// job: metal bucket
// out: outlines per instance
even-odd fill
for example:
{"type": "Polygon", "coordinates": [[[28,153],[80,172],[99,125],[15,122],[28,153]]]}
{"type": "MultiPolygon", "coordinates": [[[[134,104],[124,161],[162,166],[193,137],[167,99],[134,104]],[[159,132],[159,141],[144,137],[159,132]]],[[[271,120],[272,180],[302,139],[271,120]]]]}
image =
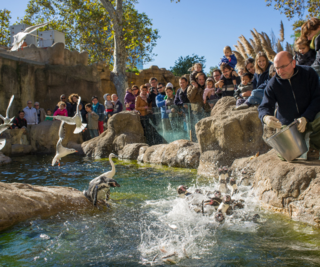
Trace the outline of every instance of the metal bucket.
{"type": "Polygon", "coordinates": [[[299,132],[297,128],[298,123],[299,122],[295,121],[283,129],[266,140],[270,146],[274,148],[281,156],[289,162],[299,157],[303,154],[308,151],[308,149],[305,141],[304,136],[301,132],[299,132]]]}

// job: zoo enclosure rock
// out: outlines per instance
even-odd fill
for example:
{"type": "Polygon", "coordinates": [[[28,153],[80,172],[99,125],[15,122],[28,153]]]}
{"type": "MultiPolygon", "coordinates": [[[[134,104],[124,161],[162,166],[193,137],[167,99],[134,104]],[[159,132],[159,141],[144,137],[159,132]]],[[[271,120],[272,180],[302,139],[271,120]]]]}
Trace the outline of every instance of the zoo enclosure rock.
{"type": "Polygon", "coordinates": [[[295,220],[307,223],[315,226],[320,227],[320,161],[307,161],[299,159],[291,163],[280,160],[277,156],[275,151],[271,149],[268,153],[252,159],[246,158],[236,160],[231,169],[239,171],[246,168],[248,178],[250,179],[256,194],[265,207],[274,211],[283,213],[295,220]]]}
{"type": "Polygon", "coordinates": [[[140,122],[140,118],[137,113],[128,111],[124,111],[114,115],[108,120],[108,129],[103,133],[97,137],[83,143],[82,144],[82,148],[84,152],[87,156],[98,157],[108,157],[111,152],[117,153],[122,150],[127,144],[140,143],[144,143],[145,141],[144,132],[140,122]]]}
{"type": "Polygon", "coordinates": [[[80,210],[92,208],[92,205],[83,194],[83,193],[73,188],[68,187],[46,186],[40,186],[18,183],[4,183],[0,182],[0,231],[13,225],[19,222],[39,216],[49,216],[57,213],[61,211],[72,210],[76,209],[80,210]]]}
{"type": "Polygon", "coordinates": [[[230,166],[235,159],[248,156],[255,155],[258,151],[261,154],[266,152],[270,149],[265,143],[262,138],[263,134],[263,128],[261,122],[258,117],[258,112],[256,107],[252,107],[244,110],[239,110],[237,111],[231,110],[235,107],[236,101],[233,97],[224,97],[218,101],[211,112],[211,116],[203,119],[198,122],[195,127],[197,136],[199,142],[201,153],[200,164],[198,170],[198,174],[202,175],[217,176],[217,168],[220,166],[226,165],[230,166]]]}
{"type": "Polygon", "coordinates": [[[124,159],[137,160],[138,156],[139,156],[139,152],[141,147],[149,147],[148,144],[144,143],[136,143],[132,144],[129,144],[124,147],[120,152],[118,157],[124,159]]]}
{"type": "MultiPolygon", "coordinates": [[[[172,167],[193,168],[197,168],[199,164],[200,150],[199,145],[190,141],[186,140],[178,140],[167,144],[159,145],[155,145],[147,148],[145,151],[141,150],[140,153],[144,155],[142,159],[144,163],[159,164],[167,165],[172,167]]],[[[139,159],[140,161],[140,154],[139,159]]]]}

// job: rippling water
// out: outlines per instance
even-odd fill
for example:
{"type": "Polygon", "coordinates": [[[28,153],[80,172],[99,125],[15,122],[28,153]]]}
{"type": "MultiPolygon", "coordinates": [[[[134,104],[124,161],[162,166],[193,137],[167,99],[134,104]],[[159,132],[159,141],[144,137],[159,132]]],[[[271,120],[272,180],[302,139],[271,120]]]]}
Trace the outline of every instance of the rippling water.
{"type": "MultiPolygon", "coordinates": [[[[241,192],[234,198],[242,198],[246,200],[246,208],[238,212],[239,218],[229,219],[221,226],[216,225],[211,217],[200,215],[190,211],[184,200],[177,197],[176,189],[179,184],[186,184],[194,188],[211,189],[218,185],[214,181],[197,177],[195,171],[137,164],[117,160],[116,164],[117,172],[115,178],[122,186],[111,191],[112,208],[106,211],[91,210],[85,213],[69,212],[60,214],[43,219],[36,218],[20,224],[0,233],[0,266],[140,266],[149,265],[155,257],[153,265],[168,266],[160,259],[165,255],[176,253],[176,257],[170,257],[180,266],[320,266],[320,232],[312,227],[291,221],[280,215],[276,215],[260,209],[257,201],[248,187],[241,187],[241,192]],[[240,220],[241,215],[259,213],[261,217],[259,223],[240,220]]],[[[105,159],[95,160],[71,156],[64,159],[62,167],[50,167],[51,157],[43,156],[16,157],[13,164],[0,167],[0,182],[20,182],[41,185],[71,186],[80,190],[86,189],[89,180],[110,169],[109,162],[105,159]]]]}

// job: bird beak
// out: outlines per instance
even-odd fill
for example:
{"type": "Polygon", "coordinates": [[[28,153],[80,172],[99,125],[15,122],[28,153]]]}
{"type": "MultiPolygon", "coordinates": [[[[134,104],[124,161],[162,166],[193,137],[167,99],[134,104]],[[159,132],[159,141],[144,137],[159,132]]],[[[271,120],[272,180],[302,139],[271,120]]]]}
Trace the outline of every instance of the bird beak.
{"type": "Polygon", "coordinates": [[[206,200],[205,202],[204,200],[204,205],[209,205],[211,201],[212,200],[206,200]]]}
{"type": "Polygon", "coordinates": [[[78,151],[74,151],[77,153],[78,153],[78,151]]]}

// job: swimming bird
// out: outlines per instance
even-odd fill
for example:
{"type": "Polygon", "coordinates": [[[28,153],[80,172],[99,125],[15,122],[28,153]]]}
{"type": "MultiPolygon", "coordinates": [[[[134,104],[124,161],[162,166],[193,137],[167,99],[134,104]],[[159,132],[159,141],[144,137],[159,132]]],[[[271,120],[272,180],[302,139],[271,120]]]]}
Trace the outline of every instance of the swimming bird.
{"type": "Polygon", "coordinates": [[[54,158],[53,157],[52,166],[54,166],[56,162],[57,164],[58,162],[58,166],[60,166],[60,162],[61,158],[66,156],[69,154],[76,153],[77,151],[78,150],[67,148],[62,146],[62,142],[64,137],[64,121],[62,121],[60,125],[59,132],[59,137],[58,141],[56,145],[56,154],[54,158]]]}
{"type": "Polygon", "coordinates": [[[10,99],[9,104],[6,111],[6,117],[3,117],[0,113],[0,118],[4,121],[4,125],[8,125],[9,124],[13,121],[14,117],[10,118],[9,117],[10,108],[11,108],[14,98],[14,95],[12,95],[10,99]]]}
{"type": "Polygon", "coordinates": [[[120,183],[119,185],[114,179],[105,177],[106,176],[100,176],[99,179],[94,179],[89,183],[89,187],[88,190],[84,190],[83,193],[93,204],[95,206],[96,206],[98,201],[101,202],[105,202],[106,205],[110,197],[110,187],[120,187],[120,183]]]}
{"type": "Polygon", "coordinates": [[[230,185],[232,189],[231,196],[232,196],[237,193],[239,192],[238,189],[236,182],[237,181],[233,178],[231,178],[230,181],[230,185]]]}
{"type": "Polygon", "coordinates": [[[184,185],[180,185],[177,189],[177,190],[179,197],[184,198],[186,196],[192,195],[191,194],[191,193],[187,191],[188,187],[184,185]]]}
{"type": "Polygon", "coordinates": [[[83,129],[84,130],[87,125],[88,124],[82,123],[82,117],[80,113],[79,106],[79,105],[81,101],[81,97],[79,95],[76,111],[76,115],[75,113],[74,117],[58,116],[53,116],[55,117],[50,116],[46,116],[46,117],[50,117],[63,121],[68,124],[71,125],[76,125],[76,127],[73,133],[76,134],[80,133],[83,129]]]}
{"type": "Polygon", "coordinates": [[[109,156],[109,160],[110,164],[112,167],[111,171],[109,171],[105,173],[104,173],[90,181],[90,185],[92,183],[94,183],[102,177],[109,178],[113,178],[116,172],[115,166],[113,161],[112,160],[113,157],[117,157],[115,158],[119,157],[113,153],[110,153],[109,156]]]}
{"type": "Polygon", "coordinates": [[[0,150],[2,150],[6,144],[6,139],[0,139],[0,150]]]}
{"type": "Polygon", "coordinates": [[[230,191],[230,190],[227,185],[227,183],[225,177],[225,172],[222,168],[220,169],[219,170],[219,191],[222,193],[229,193],[230,191]]]}
{"type": "Polygon", "coordinates": [[[231,203],[231,199],[230,195],[225,195],[222,199],[222,201],[219,206],[218,208],[218,212],[222,212],[223,215],[226,215],[231,203]]]}

